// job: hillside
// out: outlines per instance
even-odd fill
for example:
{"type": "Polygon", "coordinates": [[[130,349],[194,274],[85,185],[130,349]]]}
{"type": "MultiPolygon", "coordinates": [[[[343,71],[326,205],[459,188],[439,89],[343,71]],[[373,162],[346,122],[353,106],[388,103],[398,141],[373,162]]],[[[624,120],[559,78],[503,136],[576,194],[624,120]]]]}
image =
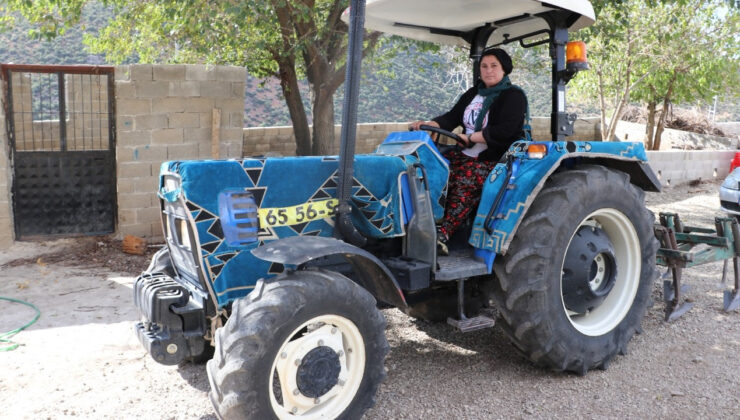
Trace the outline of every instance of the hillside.
{"type": "MultiPolygon", "coordinates": [[[[364,61],[358,108],[358,121],[362,123],[379,122],[397,122],[431,118],[450,109],[464,89],[452,82],[445,69],[453,66],[440,55],[411,52],[410,54],[399,54],[383,67],[369,60],[364,61]]],[[[245,109],[245,126],[290,125],[288,111],[282,103],[279,83],[275,80],[260,80],[249,77],[247,83],[247,91],[245,109]]],[[[543,68],[542,55],[530,54],[519,57],[523,64],[517,64],[511,76],[512,82],[520,86],[527,92],[530,103],[531,115],[549,115],[551,98],[549,89],[550,77],[549,72],[533,71],[531,67],[543,68]]],[[[344,90],[342,86],[335,97],[335,122],[339,123],[341,119],[341,109],[344,90]]],[[[301,88],[305,106],[310,109],[308,85],[304,83],[301,88]]]]}
{"type": "MultiPolygon", "coordinates": [[[[411,55],[400,53],[384,69],[369,60],[364,61],[358,116],[358,122],[388,122],[430,118],[450,108],[463,90],[450,84],[445,70],[451,66],[442,55],[423,53],[411,55]]],[[[0,63],[31,64],[107,64],[103,56],[88,53],[82,43],[82,33],[95,33],[104,26],[111,15],[110,10],[97,3],[86,7],[82,24],[69,30],[63,35],[51,41],[33,39],[27,35],[29,27],[20,23],[15,30],[0,34],[0,63]]],[[[290,125],[290,118],[277,80],[248,77],[246,85],[245,106],[245,126],[261,126],[290,125]]],[[[526,72],[519,66],[512,78],[529,92],[533,116],[549,113],[548,75],[536,78],[541,84],[540,90],[531,92],[533,83],[523,83],[534,77],[525,77],[526,72]]],[[[340,123],[344,87],[338,90],[335,100],[335,122],[340,123]]],[[[310,99],[308,85],[304,82],[302,88],[304,103],[310,113],[310,99]]]]}
{"type": "Polygon", "coordinates": [[[105,25],[111,15],[110,11],[101,5],[97,4],[91,4],[84,9],[81,25],[70,29],[64,34],[51,41],[32,39],[28,34],[29,26],[23,22],[19,22],[14,30],[0,33],[0,63],[31,64],[105,64],[104,57],[88,53],[82,43],[83,33],[90,33],[94,34],[105,25]]]}
{"type": "MultiPolygon", "coordinates": [[[[358,122],[392,122],[431,118],[449,109],[464,89],[451,81],[447,70],[455,66],[445,58],[448,54],[412,53],[400,53],[383,68],[369,60],[364,60],[358,115],[358,122]]],[[[0,63],[45,64],[107,64],[103,56],[88,53],[82,43],[82,33],[95,33],[106,24],[112,12],[98,3],[86,7],[82,24],[70,29],[63,35],[51,41],[31,39],[27,34],[28,27],[21,24],[14,31],[0,32],[0,63]]],[[[550,85],[549,58],[543,46],[529,51],[513,47],[508,49],[514,58],[515,69],[511,76],[512,82],[522,87],[527,92],[531,116],[550,116],[550,85]]],[[[263,126],[290,125],[290,118],[277,80],[248,77],[246,85],[244,125],[249,126],[263,126]]],[[[577,98],[568,96],[569,110],[583,116],[598,115],[595,98],[577,98]]],[[[717,121],[732,121],[740,118],[740,106],[736,103],[719,103],[717,109],[717,121]]],[[[340,123],[344,88],[340,87],[335,98],[335,122],[340,123]]],[[[308,86],[304,81],[301,86],[304,102],[310,118],[310,98],[308,86]]],[[[702,108],[707,109],[706,103],[702,108]]]]}

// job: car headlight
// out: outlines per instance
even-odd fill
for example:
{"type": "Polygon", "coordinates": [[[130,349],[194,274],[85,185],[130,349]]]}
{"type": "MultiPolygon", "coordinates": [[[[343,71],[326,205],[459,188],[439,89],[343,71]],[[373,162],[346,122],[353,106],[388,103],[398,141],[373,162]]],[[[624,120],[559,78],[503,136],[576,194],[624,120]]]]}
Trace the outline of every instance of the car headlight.
{"type": "Polygon", "coordinates": [[[739,182],[738,179],[730,176],[725,179],[722,184],[722,187],[727,189],[736,190],[740,190],[739,182]]]}

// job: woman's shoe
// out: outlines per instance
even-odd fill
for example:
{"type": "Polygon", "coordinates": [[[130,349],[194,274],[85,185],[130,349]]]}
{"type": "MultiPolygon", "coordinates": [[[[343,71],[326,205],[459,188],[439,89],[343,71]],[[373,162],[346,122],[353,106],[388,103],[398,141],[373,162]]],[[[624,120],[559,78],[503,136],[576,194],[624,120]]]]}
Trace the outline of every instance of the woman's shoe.
{"type": "Polygon", "coordinates": [[[449,254],[448,243],[447,245],[448,240],[447,236],[439,229],[437,229],[437,254],[443,256],[448,256],[449,254]]]}
{"type": "Polygon", "coordinates": [[[448,256],[449,252],[448,247],[445,241],[444,242],[441,238],[437,238],[437,254],[440,256],[448,256]]]}

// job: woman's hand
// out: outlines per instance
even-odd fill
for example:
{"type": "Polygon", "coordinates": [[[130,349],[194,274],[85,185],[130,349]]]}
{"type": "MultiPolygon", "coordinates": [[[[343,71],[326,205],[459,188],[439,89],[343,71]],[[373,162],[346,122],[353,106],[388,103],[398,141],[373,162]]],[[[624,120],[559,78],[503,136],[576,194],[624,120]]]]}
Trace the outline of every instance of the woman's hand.
{"type": "Polygon", "coordinates": [[[409,126],[409,130],[419,130],[421,125],[426,125],[433,126],[438,128],[440,127],[438,123],[434,121],[420,121],[422,120],[411,123],[409,126]]]}
{"type": "Polygon", "coordinates": [[[485,141],[484,136],[483,138],[482,132],[478,131],[480,132],[475,132],[469,135],[462,133],[458,135],[465,141],[466,147],[471,147],[476,143],[484,143],[485,141]]]}
{"type": "Polygon", "coordinates": [[[458,136],[462,139],[464,143],[466,148],[471,146],[471,144],[470,137],[467,135],[463,133],[459,133],[458,136]]]}

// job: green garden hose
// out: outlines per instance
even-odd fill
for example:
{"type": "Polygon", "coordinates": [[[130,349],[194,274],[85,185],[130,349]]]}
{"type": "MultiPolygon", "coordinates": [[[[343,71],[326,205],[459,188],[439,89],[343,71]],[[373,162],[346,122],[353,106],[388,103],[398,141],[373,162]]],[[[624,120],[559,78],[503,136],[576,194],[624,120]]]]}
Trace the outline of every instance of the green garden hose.
{"type": "Polygon", "coordinates": [[[8,339],[30,326],[38,320],[41,314],[40,310],[33,304],[17,299],[0,296],[0,300],[4,300],[10,302],[22,304],[30,307],[36,311],[34,318],[29,322],[21,327],[5,333],[0,333],[0,352],[15,350],[20,344],[8,339]]]}

